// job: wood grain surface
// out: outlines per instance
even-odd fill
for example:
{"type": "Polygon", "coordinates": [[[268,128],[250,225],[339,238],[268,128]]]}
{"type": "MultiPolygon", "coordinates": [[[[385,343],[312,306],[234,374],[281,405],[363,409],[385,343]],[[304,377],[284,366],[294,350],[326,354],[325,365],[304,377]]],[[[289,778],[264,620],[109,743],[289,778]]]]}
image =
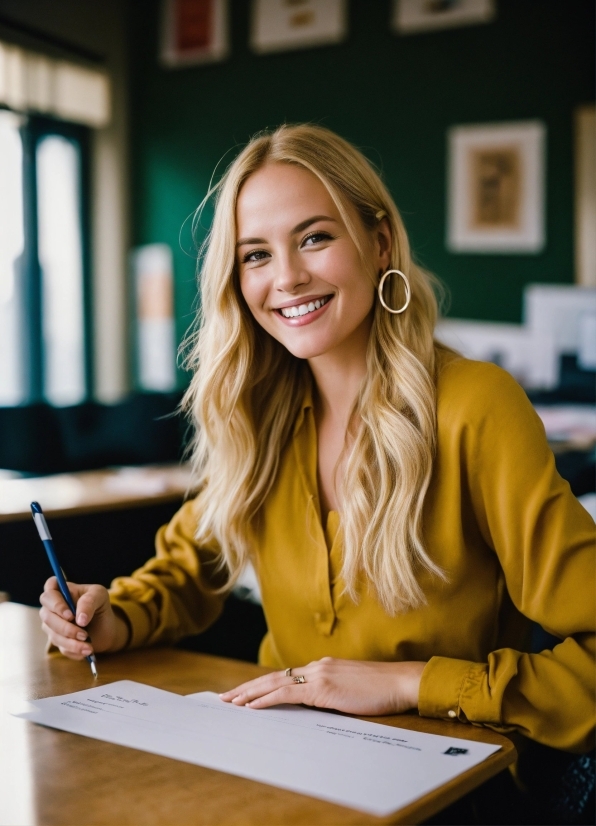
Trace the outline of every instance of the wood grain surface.
{"type": "Polygon", "coordinates": [[[87,662],[72,662],[60,656],[47,656],[36,609],[6,602],[0,605],[0,820],[1,826],[84,826],[95,824],[182,826],[193,824],[310,824],[420,823],[502,770],[515,759],[516,751],[510,739],[489,730],[463,724],[420,718],[416,713],[373,719],[392,726],[498,744],[502,749],[479,765],[388,818],[378,818],[326,802],[209,769],[43,727],[11,716],[8,709],[17,710],[23,700],[63,694],[123,679],[134,680],[184,695],[203,690],[220,692],[266,671],[257,665],[167,648],[158,648],[98,657],[99,682],[93,683],[87,662]]]}
{"type": "Polygon", "coordinates": [[[57,517],[87,514],[124,508],[148,506],[182,499],[190,486],[190,470],[188,465],[173,464],[136,467],[127,467],[35,477],[0,479],[0,523],[26,520],[31,519],[30,501],[40,501],[46,517],[57,517]]]}

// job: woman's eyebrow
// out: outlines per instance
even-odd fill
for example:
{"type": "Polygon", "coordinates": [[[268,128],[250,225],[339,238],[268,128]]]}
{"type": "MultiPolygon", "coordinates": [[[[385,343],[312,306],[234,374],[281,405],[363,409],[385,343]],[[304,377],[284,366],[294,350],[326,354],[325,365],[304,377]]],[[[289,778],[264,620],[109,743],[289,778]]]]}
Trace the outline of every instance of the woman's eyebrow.
{"type": "Polygon", "coordinates": [[[239,239],[236,244],[236,248],[239,248],[240,246],[252,244],[262,244],[267,243],[265,239],[253,237],[254,238],[247,238],[239,239]]]}
{"type": "Polygon", "coordinates": [[[325,221],[338,222],[330,216],[321,215],[317,215],[309,218],[295,226],[291,233],[291,234],[295,234],[302,231],[314,223],[321,221],[325,221]]]}
{"type": "MultiPolygon", "coordinates": [[[[299,233],[311,225],[319,221],[328,221],[337,223],[336,219],[329,216],[322,215],[318,215],[309,218],[301,222],[292,229],[290,234],[294,234],[299,233]]],[[[263,244],[267,243],[266,239],[258,237],[251,237],[249,238],[242,238],[237,241],[236,248],[238,248],[244,245],[259,244],[263,244]]]]}

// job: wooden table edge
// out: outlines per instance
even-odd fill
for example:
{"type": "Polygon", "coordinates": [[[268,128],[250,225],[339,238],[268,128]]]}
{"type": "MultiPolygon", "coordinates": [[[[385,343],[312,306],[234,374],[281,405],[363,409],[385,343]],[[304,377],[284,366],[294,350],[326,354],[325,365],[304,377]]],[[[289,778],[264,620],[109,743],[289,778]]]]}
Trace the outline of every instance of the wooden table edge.
{"type": "Polygon", "coordinates": [[[419,798],[391,815],[387,822],[397,824],[404,824],[421,823],[457,801],[514,763],[517,757],[517,751],[512,742],[508,741],[510,748],[504,745],[496,752],[478,764],[427,794],[424,799],[419,798]]]}
{"type": "MultiPolygon", "coordinates": [[[[185,493],[177,491],[172,491],[161,494],[137,496],[127,499],[123,498],[119,500],[64,508],[46,509],[44,514],[49,518],[59,518],[80,516],[111,511],[119,511],[129,509],[133,509],[177,502],[182,502],[185,497],[185,493]]],[[[16,513],[8,514],[0,512],[0,523],[10,523],[26,521],[31,519],[31,511],[24,511],[16,513]]]]}

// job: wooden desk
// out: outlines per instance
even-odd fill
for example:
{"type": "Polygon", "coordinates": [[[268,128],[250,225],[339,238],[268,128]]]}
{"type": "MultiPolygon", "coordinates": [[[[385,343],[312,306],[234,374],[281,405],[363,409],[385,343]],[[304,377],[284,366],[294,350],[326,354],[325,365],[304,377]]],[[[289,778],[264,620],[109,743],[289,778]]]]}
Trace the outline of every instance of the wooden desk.
{"type": "Polygon", "coordinates": [[[48,517],[71,516],[127,508],[161,504],[183,499],[190,483],[190,468],[186,465],[157,465],[138,467],[127,467],[47,476],[43,477],[0,479],[0,523],[31,519],[30,501],[38,500],[48,517]]]}
{"type": "MultiPolygon", "coordinates": [[[[148,824],[180,826],[187,824],[342,824],[417,823],[428,818],[506,767],[515,759],[515,748],[509,739],[491,731],[455,723],[427,720],[412,714],[373,719],[390,725],[500,744],[501,750],[473,769],[385,820],[312,798],[201,767],[43,727],[9,716],[7,709],[24,698],[31,699],[83,690],[93,684],[87,664],[45,655],[45,640],[36,610],[13,603],[0,604],[0,825],[5,826],[72,826],[96,824],[148,824]]],[[[257,665],[165,648],[99,657],[99,684],[127,678],[181,694],[205,690],[220,692],[265,671],[257,665]]]]}

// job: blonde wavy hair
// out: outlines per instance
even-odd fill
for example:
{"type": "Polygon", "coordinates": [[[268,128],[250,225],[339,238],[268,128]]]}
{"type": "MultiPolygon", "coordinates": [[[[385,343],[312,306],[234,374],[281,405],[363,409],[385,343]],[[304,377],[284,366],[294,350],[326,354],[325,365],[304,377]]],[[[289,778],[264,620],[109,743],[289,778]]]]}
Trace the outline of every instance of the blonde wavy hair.
{"type": "MultiPolygon", "coordinates": [[[[260,133],[242,150],[216,185],[212,186],[198,212],[215,195],[215,210],[211,229],[202,247],[200,274],[201,305],[197,327],[190,339],[186,365],[194,374],[183,403],[195,426],[192,454],[195,485],[203,494],[196,535],[199,543],[215,540],[221,548],[222,564],[227,570],[227,589],[232,587],[250,555],[251,529],[270,491],[311,375],[306,362],[293,356],[255,322],[240,292],[235,249],[236,205],[239,192],[246,179],[266,163],[296,164],[316,175],[331,195],[363,260],[363,276],[379,281],[366,258],[366,241],[384,217],[390,225],[392,240],[391,267],[405,272],[411,286],[411,304],[403,315],[389,314],[376,299],[367,355],[367,373],[354,406],[349,440],[344,450],[343,479],[340,492],[343,551],[342,575],[347,593],[357,601],[359,580],[364,576],[373,587],[383,608],[392,614],[420,606],[426,601],[418,579],[422,570],[444,576],[425,550],[422,534],[423,503],[431,476],[436,437],[436,347],[433,334],[438,312],[432,277],[413,262],[406,232],[396,206],[375,170],[358,150],[328,129],[311,125],[284,125],[271,132],[260,133]]],[[[386,281],[384,296],[390,306],[399,307],[404,301],[400,277],[386,281]]]]}

